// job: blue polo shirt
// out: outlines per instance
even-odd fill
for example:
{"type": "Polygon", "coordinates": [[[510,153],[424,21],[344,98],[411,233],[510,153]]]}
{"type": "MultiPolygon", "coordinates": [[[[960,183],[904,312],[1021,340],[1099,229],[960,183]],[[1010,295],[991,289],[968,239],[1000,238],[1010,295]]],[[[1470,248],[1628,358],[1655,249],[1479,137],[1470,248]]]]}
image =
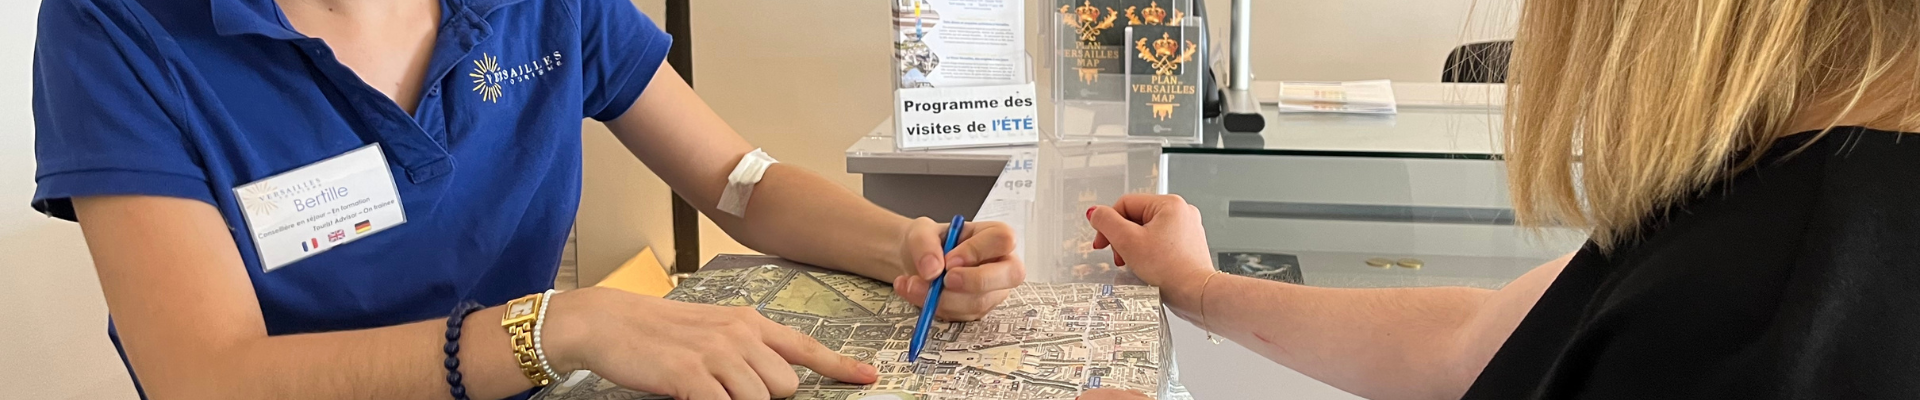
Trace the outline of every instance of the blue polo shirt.
{"type": "Polygon", "coordinates": [[[446,0],[419,104],[411,115],[339,62],[327,42],[297,33],[273,0],[46,0],[41,7],[33,78],[38,187],[31,204],[45,214],[73,220],[70,197],[110,195],[155,195],[206,201],[218,209],[232,233],[271,335],[371,328],[442,317],[462,298],[492,305],[550,288],[578,205],[581,181],[581,119],[612,120],[631,106],[662,63],[671,40],[626,0],[446,0]],[[232,188],[371,144],[381,143],[408,222],[266,273],[232,188]]]}

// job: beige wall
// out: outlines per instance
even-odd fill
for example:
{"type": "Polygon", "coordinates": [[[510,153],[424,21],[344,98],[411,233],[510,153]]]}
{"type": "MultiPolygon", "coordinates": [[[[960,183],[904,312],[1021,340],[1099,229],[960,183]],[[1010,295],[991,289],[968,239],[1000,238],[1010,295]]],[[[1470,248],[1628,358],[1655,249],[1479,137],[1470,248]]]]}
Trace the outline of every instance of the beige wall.
{"type": "MultiPolygon", "coordinates": [[[[845,173],[843,150],[886,116],[889,94],[886,81],[888,10],[864,3],[819,0],[789,1],[697,1],[692,7],[695,89],[731,126],[784,163],[803,166],[857,191],[859,178],[845,173]]],[[[668,190],[596,123],[588,122],[585,188],[579,224],[580,256],[583,279],[590,280],[651,243],[666,266],[673,258],[668,190]]],[[[703,217],[701,225],[701,262],[721,253],[752,253],[703,217]]],[[[658,0],[640,0],[641,8],[660,22],[663,9],[658,0]]]]}
{"type": "Polygon", "coordinates": [[[0,371],[0,386],[8,393],[1,397],[29,399],[110,399],[134,397],[132,386],[105,334],[106,310],[87,251],[76,224],[44,217],[26,207],[33,190],[34,163],[31,104],[31,65],[37,14],[38,0],[13,3],[14,12],[0,13],[0,145],[0,198],[0,308],[12,324],[0,336],[0,371]]]}
{"type": "MultiPolygon", "coordinates": [[[[887,115],[888,90],[886,82],[888,10],[863,3],[824,0],[782,1],[697,1],[692,7],[695,89],[709,105],[746,138],[786,164],[804,166],[857,191],[859,178],[845,173],[843,150],[887,115]]],[[[587,121],[584,187],[578,230],[582,280],[591,282],[650,244],[665,266],[674,259],[669,202],[670,189],[621,147],[599,123],[587,121]]],[[[701,227],[701,262],[721,253],[751,253],[702,216],[701,227]]],[[[664,27],[662,0],[635,0],[639,7],[664,27]]]]}
{"type": "MultiPolygon", "coordinates": [[[[670,266],[674,256],[671,226],[670,189],[621,145],[601,123],[587,119],[583,124],[583,193],[576,223],[576,247],[581,281],[592,284],[647,246],[653,246],[662,266],[670,266]]],[[[635,4],[664,29],[664,0],[633,0],[635,4]]]]}
{"type": "MultiPolygon", "coordinates": [[[[889,10],[866,3],[823,0],[779,1],[695,1],[692,12],[695,89],[734,129],[784,163],[806,167],[854,190],[859,190],[859,177],[845,173],[843,150],[887,115],[890,94],[885,76],[888,59],[889,10]]],[[[666,266],[673,258],[668,188],[623,150],[597,123],[588,122],[585,188],[579,225],[580,256],[583,279],[591,280],[595,271],[613,267],[650,242],[666,266]]],[[[716,254],[754,252],[734,241],[703,216],[701,223],[701,262],[716,254]]],[[[639,0],[642,10],[660,21],[664,9],[659,0],[639,0]]]]}
{"type": "MultiPolygon", "coordinates": [[[[1447,54],[1456,46],[1468,42],[1511,38],[1519,0],[1253,0],[1252,48],[1255,80],[1349,80],[1390,79],[1398,81],[1437,82],[1447,54]]],[[[1232,0],[1205,0],[1218,38],[1223,38],[1232,0]]]]}
{"type": "MultiPolygon", "coordinates": [[[[844,149],[888,115],[891,96],[886,76],[889,57],[890,11],[882,2],[829,0],[696,1],[692,9],[696,90],[722,117],[751,142],[762,147],[785,164],[804,166],[856,191],[860,189],[858,177],[845,173],[844,149]]],[[[726,237],[712,223],[702,221],[702,260],[716,253],[751,252],[726,237]]]]}

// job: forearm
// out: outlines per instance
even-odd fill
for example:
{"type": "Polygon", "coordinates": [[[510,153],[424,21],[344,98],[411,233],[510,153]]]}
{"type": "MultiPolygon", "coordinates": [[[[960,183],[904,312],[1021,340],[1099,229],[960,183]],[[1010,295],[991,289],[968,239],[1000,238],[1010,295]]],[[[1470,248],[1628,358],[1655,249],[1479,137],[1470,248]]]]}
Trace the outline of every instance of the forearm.
{"type": "Polygon", "coordinates": [[[837,268],[887,282],[909,269],[901,250],[909,220],[877,206],[835,183],[802,168],[777,163],[755,187],[744,218],[703,208],[712,220],[736,239],[755,250],[806,263],[837,268]]]}
{"type": "Polygon", "coordinates": [[[1163,300],[1180,316],[1304,374],[1367,398],[1460,398],[1574,255],[1570,254],[1537,267],[1496,290],[1456,288],[1333,289],[1295,285],[1223,274],[1214,267],[1198,209],[1174,195],[1125,195],[1112,207],[1098,206],[1088,210],[1088,220],[1099,232],[1094,248],[1111,247],[1143,281],[1160,287],[1163,300]]]}
{"type": "MultiPolygon", "coordinates": [[[[148,394],[154,399],[423,399],[450,398],[444,365],[445,319],[439,319],[365,330],[259,337],[233,341],[224,345],[195,348],[156,348],[152,346],[130,346],[129,354],[148,394]]],[[[499,306],[473,313],[463,325],[458,366],[471,399],[497,399],[527,390],[532,384],[521,374],[513,358],[506,333],[497,323],[502,312],[499,306]]]]}
{"type": "Polygon", "coordinates": [[[754,147],[730,127],[675,74],[671,66],[662,66],[635,104],[621,117],[607,123],[612,132],[628,149],[690,203],[736,239],[755,250],[813,264],[840,269],[887,281],[906,269],[899,249],[909,220],[875,206],[845,188],[818,175],[787,164],[774,164],[754,187],[743,218],[717,210],[718,202],[727,187],[730,172],[754,147]]]}
{"type": "Polygon", "coordinates": [[[1312,287],[1220,274],[1205,283],[1204,318],[1201,314],[1200,279],[1166,292],[1166,300],[1175,312],[1270,359],[1319,380],[1364,397],[1381,399],[1457,397],[1478,373],[1479,367],[1464,372],[1460,356],[1467,325],[1481,305],[1496,292],[1490,290],[1452,287],[1375,289],[1345,289],[1312,287]]]}

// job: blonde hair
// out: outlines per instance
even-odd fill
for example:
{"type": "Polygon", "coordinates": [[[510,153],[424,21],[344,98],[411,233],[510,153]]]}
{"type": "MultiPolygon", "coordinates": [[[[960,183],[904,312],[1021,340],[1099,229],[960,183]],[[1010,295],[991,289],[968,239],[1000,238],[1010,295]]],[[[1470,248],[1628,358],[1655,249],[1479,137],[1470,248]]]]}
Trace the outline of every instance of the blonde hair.
{"type": "MultiPolygon", "coordinates": [[[[1594,241],[1605,249],[1636,236],[1642,224],[1679,200],[1698,195],[1735,171],[1749,167],[1788,129],[1798,113],[1818,104],[1838,110],[1828,129],[1874,92],[1905,98],[1899,107],[1914,110],[1913,92],[1887,92],[1889,82],[1912,84],[1913,77],[1890,73],[1913,63],[1920,3],[1913,0],[1528,0],[1523,5],[1508,85],[1506,156],[1514,206],[1522,225],[1588,227],[1594,241]]],[[[1877,124],[1896,117],[1903,126],[1912,126],[1914,113],[1887,113],[1877,124]]]]}

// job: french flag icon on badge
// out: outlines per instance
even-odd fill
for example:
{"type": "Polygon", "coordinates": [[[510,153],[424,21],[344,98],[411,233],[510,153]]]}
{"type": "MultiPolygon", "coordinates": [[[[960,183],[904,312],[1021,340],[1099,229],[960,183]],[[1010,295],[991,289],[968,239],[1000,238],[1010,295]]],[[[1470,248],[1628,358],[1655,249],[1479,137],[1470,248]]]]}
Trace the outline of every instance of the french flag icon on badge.
{"type": "Polygon", "coordinates": [[[317,238],[310,238],[309,241],[304,241],[301,243],[303,252],[310,252],[319,248],[319,242],[317,238]]]}

